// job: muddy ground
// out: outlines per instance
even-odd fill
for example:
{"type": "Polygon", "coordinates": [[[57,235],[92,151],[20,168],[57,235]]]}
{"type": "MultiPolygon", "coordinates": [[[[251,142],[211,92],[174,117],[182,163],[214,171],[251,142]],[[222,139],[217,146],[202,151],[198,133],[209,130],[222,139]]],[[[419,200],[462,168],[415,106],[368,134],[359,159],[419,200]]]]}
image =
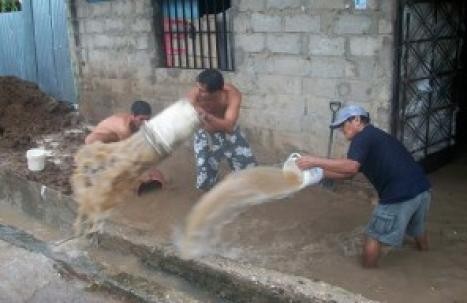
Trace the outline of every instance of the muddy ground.
{"type": "Polygon", "coordinates": [[[11,77],[0,77],[0,167],[5,166],[16,173],[28,179],[42,183],[68,194],[72,191],[68,180],[73,168],[72,156],[82,143],[87,132],[78,114],[69,104],[58,101],[41,91],[36,84],[11,77]],[[49,151],[51,155],[47,158],[45,170],[39,172],[32,172],[27,169],[26,154],[27,149],[41,147],[49,151]]]}

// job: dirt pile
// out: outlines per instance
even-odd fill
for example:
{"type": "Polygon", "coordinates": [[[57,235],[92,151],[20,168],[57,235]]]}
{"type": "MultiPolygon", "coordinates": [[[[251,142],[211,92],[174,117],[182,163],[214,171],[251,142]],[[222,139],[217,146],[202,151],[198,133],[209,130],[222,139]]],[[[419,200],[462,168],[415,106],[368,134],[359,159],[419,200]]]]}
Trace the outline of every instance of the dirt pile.
{"type": "Polygon", "coordinates": [[[87,133],[86,129],[82,124],[78,113],[67,103],[57,101],[40,90],[36,84],[11,77],[0,77],[0,167],[7,169],[30,180],[38,182],[68,194],[71,193],[69,179],[73,169],[73,157],[76,151],[84,142],[84,138],[87,133]],[[44,170],[40,172],[32,172],[28,170],[25,154],[28,148],[39,147],[46,149],[49,153],[44,170]]]}
{"type": "Polygon", "coordinates": [[[39,135],[56,132],[68,127],[76,126],[78,119],[77,115],[67,103],[57,101],[53,98],[40,91],[36,84],[18,79],[13,77],[0,77],[0,146],[8,148],[22,149],[31,147],[35,138],[39,135]]]}

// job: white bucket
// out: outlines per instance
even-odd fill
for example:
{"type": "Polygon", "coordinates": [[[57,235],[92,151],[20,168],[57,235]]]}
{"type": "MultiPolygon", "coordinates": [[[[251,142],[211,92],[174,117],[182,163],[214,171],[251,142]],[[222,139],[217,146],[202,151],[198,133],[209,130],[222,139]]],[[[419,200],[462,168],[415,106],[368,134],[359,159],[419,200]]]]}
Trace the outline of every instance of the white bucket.
{"type": "Polygon", "coordinates": [[[324,175],[323,169],[316,167],[305,170],[302,171],[296,164],[296,160],[302,156],[297,153],[292,153],[284,163],[283,166],[283,171],[291,172],[299,176],[300,176],[302,183],[300,187],[303,188],[307,186],[312,185],[319,183],[322,179],[324,175]]]}
{"type": "Polygon", "coordinates": [[[46,152],[45,150],[38,148],[34,148],[36,149],[29,149],[26,154],[27,160],[28,169],[32,171],[40,171],[44,169],[45,163],[46,152]]]}

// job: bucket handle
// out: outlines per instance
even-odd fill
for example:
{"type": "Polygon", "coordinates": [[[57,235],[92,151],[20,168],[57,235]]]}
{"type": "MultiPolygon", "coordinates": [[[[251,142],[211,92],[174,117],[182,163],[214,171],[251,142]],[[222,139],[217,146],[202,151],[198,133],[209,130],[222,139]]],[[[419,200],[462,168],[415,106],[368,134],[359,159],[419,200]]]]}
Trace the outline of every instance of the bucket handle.
{"type": "Polygon", "coordinates": [[[301,154],[297,153],[294,153],[290,154],[287,160],[296,160],[300,158],[301,158],[301,154]]]}

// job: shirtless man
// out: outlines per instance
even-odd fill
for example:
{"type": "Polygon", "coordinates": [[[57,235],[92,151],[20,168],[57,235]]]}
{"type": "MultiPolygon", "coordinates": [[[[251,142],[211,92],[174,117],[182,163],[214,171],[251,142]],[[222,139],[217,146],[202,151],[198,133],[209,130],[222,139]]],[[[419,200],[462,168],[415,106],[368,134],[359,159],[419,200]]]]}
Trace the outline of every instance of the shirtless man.
{"type": "Polygon", "coordinates": [[[85,144],[90,144],[97,141],[105,143],[117,142],[128,138],[139,129],[143,122],[150,119],[151,115],[151,107],[146,101],[135,101],[131,107],[131,113],[119,113],[111,116],[101,121],[85,139],[85,144]]]}
{"type": "MultiPolygon", "coordinates": [[[[151,117],[151,107],[146,101],[134,101],[131,107],[131,113],[119,113],[111,116],[101,121],[85,139],[85,144],[91,144],[95,142],[109,143],[121,141],[126,139],[139,130],[140,126],[151,117]]],[[[139,194],[153,188],[159,188],[166,182],[161,172],[154,167],[153,167],[140,177],[142,184],[138,187],[137,192],[139,194]]]]}
{"type": "Polygon", "coordinates": [[[188,92],[187,97],[192,103],[199,114],[202,125],[200,129],[195,132],[194,139],[194,150],[196,161],[197,176],[196,187],[202,190],[208,190],[216,184],[218,172],[219,162],[224,158],[226,158],[232,170],[238,170],[257,165],[248,143],[238,127],[237,122],[239,115],[241,100],[241,94],[237,88],[231,84],[224,84],[224,80],[222,75],[218,70],[212,69],[206,69],[197,76],[196,85],[188,92]]]}

